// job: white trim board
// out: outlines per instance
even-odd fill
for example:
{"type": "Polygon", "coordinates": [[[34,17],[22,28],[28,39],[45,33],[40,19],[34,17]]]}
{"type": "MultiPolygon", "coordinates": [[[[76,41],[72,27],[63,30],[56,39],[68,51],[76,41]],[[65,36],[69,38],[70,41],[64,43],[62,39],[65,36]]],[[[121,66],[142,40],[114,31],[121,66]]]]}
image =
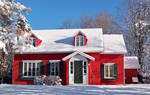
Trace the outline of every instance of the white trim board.
{"type": "Polygon", "coordinates": [[[85,53],[79,51],[75,51],[77,52],[74,52],[67,56],[61,59],[64,61],[78,54],[83,56],[93,61],[95,60],[95,58],[85,53]]]}

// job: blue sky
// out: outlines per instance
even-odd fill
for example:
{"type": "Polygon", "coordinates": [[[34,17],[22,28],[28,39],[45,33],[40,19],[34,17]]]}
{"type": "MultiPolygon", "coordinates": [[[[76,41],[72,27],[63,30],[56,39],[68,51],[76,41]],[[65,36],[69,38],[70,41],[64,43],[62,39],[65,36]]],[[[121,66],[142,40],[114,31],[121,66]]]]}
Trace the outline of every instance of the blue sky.
{"type": "Polygon", "coordinates": [[[83,14],[94,14],[102,12],[106,12],[110,13],[114,15],[116,15],[117,12],[116,7],[120,4],[122,0],[15,0],[20,2],[26,6],[32,8],[32,9],[28,16],[27,17],[28,20],[30,25],[31,25],[32,29],[54,29],[59,27],[61,23],[67,19],[68,18],[73,18],[71,19],[75,20],[79,19],[83,14]]]}

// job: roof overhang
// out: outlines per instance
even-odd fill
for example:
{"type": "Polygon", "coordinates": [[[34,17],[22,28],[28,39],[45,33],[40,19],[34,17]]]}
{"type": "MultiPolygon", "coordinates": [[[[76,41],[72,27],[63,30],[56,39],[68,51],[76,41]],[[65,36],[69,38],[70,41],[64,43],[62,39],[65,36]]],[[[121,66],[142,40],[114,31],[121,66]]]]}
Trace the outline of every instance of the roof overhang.
{"type": "Polygon", "coordinates": [[[70,58],[78,54],[87,58],[93,61],[95,60],[95,58],[85,53],[79,51],[75,51],[77,52],[74,52],[63,58],[61,59],[64,61],[65,61],[70,58]]]}

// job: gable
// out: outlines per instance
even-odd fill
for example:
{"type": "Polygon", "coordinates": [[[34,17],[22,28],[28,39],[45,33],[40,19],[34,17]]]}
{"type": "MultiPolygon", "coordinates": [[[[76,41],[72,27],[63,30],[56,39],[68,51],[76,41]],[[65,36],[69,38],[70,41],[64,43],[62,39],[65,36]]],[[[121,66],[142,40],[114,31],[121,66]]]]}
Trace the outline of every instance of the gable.
{"type": "Polygon", "coordinates": [[[93,61],[95,60],[95,58],[89,55],[79,51],[77,51],[67,56],[62,59],[64,61],[76,55],[80,55],[93,61]]]}

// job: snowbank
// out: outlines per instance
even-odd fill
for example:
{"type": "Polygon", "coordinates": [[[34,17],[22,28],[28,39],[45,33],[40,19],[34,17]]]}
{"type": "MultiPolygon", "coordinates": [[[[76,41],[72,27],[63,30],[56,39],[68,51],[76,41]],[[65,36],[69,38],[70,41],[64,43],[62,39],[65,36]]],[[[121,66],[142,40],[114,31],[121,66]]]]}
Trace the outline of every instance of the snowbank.
{"type": "Polygon", "coordinates": [[[108,85],[92,86],[94,85],[88,86],[51,86],[35,85],[0,85],[0,94],[5,95],[37,95],[150,95],[150,85],[148,84],[136,84],[132,85],[108,85]]]}

